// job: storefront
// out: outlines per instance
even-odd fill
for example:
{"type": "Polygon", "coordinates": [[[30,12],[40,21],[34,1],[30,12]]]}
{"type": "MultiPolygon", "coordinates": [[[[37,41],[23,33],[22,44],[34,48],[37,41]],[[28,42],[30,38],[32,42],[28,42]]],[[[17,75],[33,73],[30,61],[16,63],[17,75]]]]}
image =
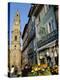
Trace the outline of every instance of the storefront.
{"type": "Polygon", "coordinates": [[[38,52],[38,64],[47,64],[51,67],[55,65],[58,65],[58,46],[55,42],[54,46],[53,44],[48,46],[48,47],[43,49],[38,52]]]}

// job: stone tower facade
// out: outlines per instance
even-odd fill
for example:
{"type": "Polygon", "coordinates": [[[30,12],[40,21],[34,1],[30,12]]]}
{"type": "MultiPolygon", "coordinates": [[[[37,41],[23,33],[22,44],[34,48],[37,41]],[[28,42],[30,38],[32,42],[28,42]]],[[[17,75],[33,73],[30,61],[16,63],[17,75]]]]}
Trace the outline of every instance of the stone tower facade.
{"type": "Polygon", "coordinates": [[[21,52],[20,39],[20,16],[18,11],[17,11],[15,16],[13,24],[12,37],[11,43],[10,56],[10,68],[11,70],[12,66],[17,67],[17,70],[20,71],[21,69],[21,52]]]}

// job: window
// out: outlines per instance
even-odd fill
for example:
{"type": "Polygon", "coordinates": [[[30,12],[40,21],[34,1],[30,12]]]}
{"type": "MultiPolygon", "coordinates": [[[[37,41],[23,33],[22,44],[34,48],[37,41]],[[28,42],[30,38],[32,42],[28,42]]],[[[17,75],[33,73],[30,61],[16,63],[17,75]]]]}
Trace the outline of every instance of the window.
{"type": "Polygon", "coordinates": [[[51,6],[45,5],[44,8],[45,13],[47,13],[50,7],[51,6]]]}
{"type": "Polygon", "coordinates": [[[14,45],[15,50],[16,49],[16,45],[14,45]]]}
{"type": "Polygon", "coordinates": [[[52,29],[52,31],[55,29],[54,22],[53,18],[51,21],[52,29]]]}
{"type": "Polygon", "coordinates": [[[17,41],[17,36],[15,36],[15,41],[17,41]]]}
{"type": "Polygon", "coordinates": [[[52,19],[48,24],[48,26],[50,30],[51,33],[53,31],[55,26],[54,25],[54,21],[52,19]]]}
{"type": "Polygon", "coordinates": [[[47,5],[44,6],[45,13],[47,13],[47,5]]]}
{"type": "Polygon", "coordinates": [[[18,17],[18,14],[17,15],[18,17]]]}
{"type": "Polygon", "coordinates": [[[39,17],[39,23],[40,21],[40,15],[39,17]]]}
{"type": "Polygon", "coordinates": [[[14,47],[16,48],[16,44],[14,47]]]}
{"type": "Polygon", "coordinates": [[[45,64],[45,58],[41,58],[43,59],[40,59],[40,63],[43,64],[45,64]]]}
{"type": "Polygon", "coordinates": [[[48,26],[50,30],[51,33],[52,29],[52,26],[50,21],[48,24],[50,26],[48,26]]]}

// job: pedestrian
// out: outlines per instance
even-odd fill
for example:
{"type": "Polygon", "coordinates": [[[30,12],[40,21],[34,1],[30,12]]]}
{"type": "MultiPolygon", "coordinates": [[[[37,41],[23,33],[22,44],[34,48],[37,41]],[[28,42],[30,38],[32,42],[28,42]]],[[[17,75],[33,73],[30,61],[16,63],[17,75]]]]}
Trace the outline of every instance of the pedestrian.
{"type": "Polygon", "coordinates": [[[29,69],[27,63],[22,71],[22,75],[23,77],[26,76],[24,77],[28,76],[29,69]]]}
{"type": "Polygon", "coordinates": [[[11,78],[14,74],[14,68],[13,64],[10,72],[11,76],[11,78]]]}

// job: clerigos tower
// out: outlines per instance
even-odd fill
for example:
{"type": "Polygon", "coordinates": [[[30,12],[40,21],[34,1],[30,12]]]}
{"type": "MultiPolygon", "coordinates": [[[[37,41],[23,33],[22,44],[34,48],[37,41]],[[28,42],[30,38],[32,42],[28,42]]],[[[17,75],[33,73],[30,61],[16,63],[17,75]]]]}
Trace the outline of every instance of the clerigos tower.
{"type": "Polygon", "coordinates": [[[17,10],[13,23],[12,35],[11,42],[10,56],[10,70],[12,67],[17,68],[17,72],[20,72],[21,70],[21,52],[20,39],[20,15],[18,11],[17,10]]]}

